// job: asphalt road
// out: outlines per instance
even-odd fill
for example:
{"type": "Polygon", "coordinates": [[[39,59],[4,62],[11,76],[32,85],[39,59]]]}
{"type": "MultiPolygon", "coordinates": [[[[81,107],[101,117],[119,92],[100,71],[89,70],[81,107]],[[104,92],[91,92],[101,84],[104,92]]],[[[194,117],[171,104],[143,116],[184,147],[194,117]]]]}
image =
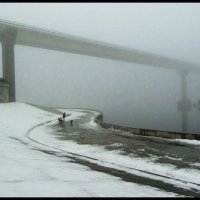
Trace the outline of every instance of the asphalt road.
{"type": "MultiPolygon", "coordinates": [[[[162,164],[169,164],[174,166],[177,168],[191,169],[195,169],[200,171],[200,165],[193,165],[195,161],[195,163],[200,163],[200,150],[199,146],[192,145],[188,144],[184,144],[160,138],[151,137],[145,136],[129,135],[124,132],[109,129],[105,129],[99,126],[97,129],[88,129],[87,126],[82,125],[88,123],[95,117],[95,112],[88,110],[84,110],[85,115],[79,119],[75,119],[73,122],[73,126],[71,126],[69,121],[66,120],[65,124],[61,126],[58,123],[53,125],[49,125],[56,134],[58,139],[63,140],[72,140],[76,142],[81,145],[85,144],[101,146],[105,147],[106,150],[110,151],[115,150],[119,150],[122,155],[131,156],[142,158],[150,158],[156,157],[155,163],[162,164]],[[114,146],[115,142],[121,145],[114,146]]],[[[178,195],[189,196],[200,196],[200,190],[192,188],[183,188],[177,187],[173,184],[169,183],[156,179],[144,177],[136,174],[132,174],[121,170],[113,169],[115,168],[104,167],[97,164],[89,161],[83,157],[79,157],[71,155],[69,156],[73,162],[90,167],[93,170],[100,171],[106,173],[119,177],[125,181],[132,182],[140,184],[154,187],[171,192],[177,193],[178,195]]],[[[63,113],[52,108],[45,108],[39,107],[45,110],[53,112],[57,114],[61,114],[63,113]]],[[[153,175],[158,176],[162,176],[170,179],[168,176],[155,174],[149,172],[145,172],[153,175]]],[[[186,180],[184,184],[191,183],[190,180],[186,180]]],[[[175,178],[173,179],[181,182],[182,181],[175,178]]],[[[196,184],[196,186],[200,188],[200,185],[196,184]]],[[[136,169],[139,171],[143,172],[142,170],[136,169]]]]}

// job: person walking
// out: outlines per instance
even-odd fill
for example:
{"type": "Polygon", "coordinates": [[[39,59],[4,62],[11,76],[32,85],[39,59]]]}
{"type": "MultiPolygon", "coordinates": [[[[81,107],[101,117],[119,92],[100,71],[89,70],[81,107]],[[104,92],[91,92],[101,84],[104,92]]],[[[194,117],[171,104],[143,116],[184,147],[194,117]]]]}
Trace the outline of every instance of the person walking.
{"type": "Polygon", "coordinates": [[[72,128],[73,125],[73,120],[70,120],[70,124],[72,128]]]}
{"type": "Polygon", "coordinates": [[[64,111],[63,116],[63,120],[65,120],[66,114],[64,111]]]}

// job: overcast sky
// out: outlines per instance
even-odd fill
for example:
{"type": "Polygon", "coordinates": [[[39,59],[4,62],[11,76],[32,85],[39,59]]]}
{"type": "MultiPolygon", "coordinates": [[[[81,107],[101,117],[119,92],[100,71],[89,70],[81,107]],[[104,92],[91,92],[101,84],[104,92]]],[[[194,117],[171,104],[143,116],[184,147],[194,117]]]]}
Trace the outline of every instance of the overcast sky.
{"type": "MultiPolygon", "coordinates": [[[[181,114],[177,110],[177,101],[180,100],[180,76],[174,71],[149,67],[121,62],[84,56],[26,47],[15,45],[15,53],[17,100],[51,106],[80,107],[98,109],[102,111],[106,120],[115,123],[138,127],[155,128],[173,130],[179,130],[181,126],[180,118],[181,114]]],[[[200,65],[200,58],[199,54],[200,50],[200,3],[0,3],[0,19],[4,19],[74,35],[133,48],[176,58],[198,64],[200,65]]],[[[188,77],[188,85],[190,98],[195,105],[200,96],[199,91],[200,86],[199,81],[199,76],[191,73],[188,77]]],[[[200,129],[199,120],[200,116],[198,110],[192,110],[189,114],[189,130],[196,131],[200,129]]]]}
{"type": "Polygon", "coordinates": [[[154,52],[198,63],[200,63],[200,59],[199,54],[200,50],[199,43],[200,28],[199,24],[200,18],[200,3],[0,3],[0,18],[55,30],[101,41],[118,44],[142,50],[154,52]]]}

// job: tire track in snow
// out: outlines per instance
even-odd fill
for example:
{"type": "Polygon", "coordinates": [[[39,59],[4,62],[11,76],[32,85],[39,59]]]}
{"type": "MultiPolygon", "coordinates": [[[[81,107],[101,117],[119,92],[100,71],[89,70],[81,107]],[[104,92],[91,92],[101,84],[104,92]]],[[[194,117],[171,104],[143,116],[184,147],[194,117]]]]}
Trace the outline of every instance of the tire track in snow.
{"type": "Polygon", "coordinates": [[[37,148],[36,150],[56,156],[62,157],[66,157],[70,158],[72,163],[73,162],[81,164],[89,167],[94,170],[99,171],[113,175],[118,177],[124,180],[125,181],[132,182],[148,186],[155,187],[159,189],[164,190],[168,192],[173,192],[180,195],[191,196],[198,196],[200,195],[199,190],[193,189],[189,190],[187,189],[174,186],[172,183],[168,183],[162,180],[157,180],[158,177],[170,180],[173,180],[177,182],[186,184],[187,185],[188,183],[193,184],[197,186],[200,186],[199,184],[194,183],[187,181],[182,180],[171,177],[165,176],[159,174],[143,171],[145,170],[135,169],[137,168],[128,167],[118,164],[101,160],[87,156],[71,152],[55,147],[43,143],[38,141],[32,137],[31,136],[31,131],[42,126],[54,121],[58,120],[56,118],[55,120],[51,120],[38,124],[34,126],[28,130],[26,135],[28,139],[40,145],[53,149],[55,151],[51,151],[37,148]],[[155,179],[154,179],[147,177],[141,176],[126,172],[125,170],[117,169],[114,167],[117,166],[124,169],[129,169],[134,170],[137,172],[141,172],[145,174],[150,175],[155,177],[155,179]],[[96,161],[107,164],[111,165],[115,168],[107,167],[103,166],[93,162],[96,161]]]}

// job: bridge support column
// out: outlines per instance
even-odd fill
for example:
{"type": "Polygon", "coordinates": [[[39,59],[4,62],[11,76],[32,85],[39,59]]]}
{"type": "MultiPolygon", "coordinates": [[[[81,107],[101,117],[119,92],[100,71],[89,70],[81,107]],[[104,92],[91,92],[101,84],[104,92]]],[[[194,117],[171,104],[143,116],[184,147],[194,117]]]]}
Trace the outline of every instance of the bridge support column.
{"type": "Polygon", "coordinates": [[[187,94],[187,78],[186,80],[188,72],[184,71],[182,71],[180,72],[181,84],[181,99],[178,103],[178,108],[182,113],[182,117],[181,115],[182,121],[182,130],[183,132],[187,132],[188,130],[188,113],[191,109],[192,105],[191,100],[188,99],[187,94]]]}
{"type": "Polygon", "coordinates": [[[17,31],[16,30],[7,28],[1,34],[2,55],[3,80],[4,79],[8,82],[9,86],[9,100],[10,102],[14,102],[16,101],[15,90],[15,68],[14,51],[14,47],[16,36],[17,31]]]}

